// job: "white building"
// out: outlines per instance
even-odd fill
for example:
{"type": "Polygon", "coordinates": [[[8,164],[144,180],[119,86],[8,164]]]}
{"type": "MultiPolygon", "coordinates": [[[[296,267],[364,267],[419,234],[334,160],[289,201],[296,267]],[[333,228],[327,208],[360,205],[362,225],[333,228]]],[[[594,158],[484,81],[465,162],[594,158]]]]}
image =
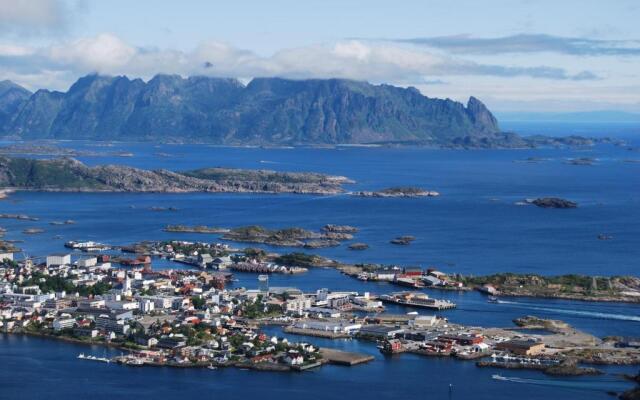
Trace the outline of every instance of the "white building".
{"type": "Polygon", "coordinates": [[[311,308],[311,299],[304,296],[297,296],[287,300],[285,304],[286,312],[293,313],[300,315],[302,315],[306,309],[311,308]]]}
{"type": "Polygon", "coordinates": [[[46,257],[46,265],[47,267],[54,266],[67,265],[71,264],[71,255],[69,254],[54,254],[46,257]]]}
{"type": "Polygon", "coordinates": [[[432,316],[416,316],[414,320],[409,321],[409,325],[413,327],[418,329],[427,327],[431,327],[437,324],[437,319],[435,315],[432,316]]]}
{"type": "Polygon", "coordinates": [[[152,312],[155,308],[155,305],[153,301],[146,299],[141,299],[139,302],[139,308],[142,313],[148,313],[152,312]]]}
{"type": "Polygon", "coordinates": [[[53,321],[53,330],[57,332],[63,329],[72,328],[73,328],[76,322],[74,318],[58,318],[53,321]]]}
{"type": "Polygon", "coordinates": [[[383,305],[381,301],[375,300],[371,298],[369,292],[365,292],[363,296],[357,296],[353,297],[353,302],[358,305],[365,308],[370,309],[374,309],[381,308],[383,305]]]}
{"type": "Polygon", "coordinates": [[[79,268],[80,267],[89,267],[96,266],[97,264],[97,258],[95,257],[89,257],[91,258],[87,258],[79,260],[77,264],[79,268]]]}
{"type": "Polygon", "coordinates": [[[3,252],[5,253],[0,253],[0,261],[9,260],[13,261],[14,260],[14,256],[13,253],[7,252],[3,252]]]}
{"type": "Polygon", "coordinates": [[[302,355],[298,352],[293,350],[290,350],[285,357],[284,360],[287,364],[292,365],[300,365],[304,363],[304,359],[302,355]]]}
{"type": "Polygon", "coordinates": [[[141,299],[146,300],[148,300],[152,302],[153,302],[155,310],[156,309],[170,309],[172,306],[173,301],[173,297],[165,296],[146,296],[141,299]]]}
{"type": "Polygon", "coordinates": [[[135,301],[108,301],[104,304],[110,309],[115,310],[134,310],[138,309],[139,305],[139,303],[135,301]]]}

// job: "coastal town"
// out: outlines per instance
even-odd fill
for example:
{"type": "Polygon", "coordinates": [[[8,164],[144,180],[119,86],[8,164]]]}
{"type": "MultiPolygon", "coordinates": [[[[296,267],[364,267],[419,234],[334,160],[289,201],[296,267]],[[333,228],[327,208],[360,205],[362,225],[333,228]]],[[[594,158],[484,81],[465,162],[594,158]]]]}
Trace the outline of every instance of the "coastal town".
{"type": "MultiPolygon", "coordinates": [[[[108,245],[92,242],[66,242],[68,253],[50,254],[41,258],[20,258],[10,252],[0,254],[0,330],[10,334],[39,336],[81,344],[102,345],[122,349],[122,355],[110,358],[81,353],[79,359],[137,366],[156,366],[209,368],[234,367],[275,371],[298,371],[320,367],[324,364],[355,365],[372,361],[373,356],[314,346],[308,338],[349,339],[374,342],[381,353],[390,356],[408,353],[429,357],[449,357],[476,362],[477,367],[533,369],[552,375],[595,375],[603,373],[589,364],[640,364],[640,341],[632,338],[599,338],[577,330],[561,321],[525,316],[516,320],[513,328],[469,326],[455,323],[455,302],[433,298],[421,290],[429,285],[451,290],[466,290],[466,285],[437,270],[412,268],[359,273],[358,279],[385,279],[405,288],[401,291],[379,295],[321,288],[309,293],[293,287],[274,287],[269,285],[269,274],[303,274],[309,266],[294,266],[291,261],[304,260],[295,254],[268,258],[260,249],[237,250],[222,243],[168,241],[139,243],[114,250],[108,245]],[[234,286],[234,273],[254,274],[256,289],[234,286]],[[154,270],[152,263],[161,256],[191,268],[154,270]],[[406,313],[386,312],[387,305],[405,307],[406,313]],[[290,341],[291,334],[300,337],[300,341],[290,341]],[[283,334],[278,334],[267,327],[280,329],[283,334]]],[[[483,285],[488,301],[494,301],[498,293],[483,285]]]]}

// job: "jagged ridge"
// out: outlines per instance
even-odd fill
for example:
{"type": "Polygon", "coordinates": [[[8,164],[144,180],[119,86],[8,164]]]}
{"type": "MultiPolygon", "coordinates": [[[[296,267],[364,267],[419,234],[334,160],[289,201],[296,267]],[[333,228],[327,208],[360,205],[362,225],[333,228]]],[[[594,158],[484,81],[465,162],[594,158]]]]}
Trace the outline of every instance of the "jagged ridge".
{"type": "Polygon", "coordinates": [[[500,133],[496,119],[478,99],[471,97],[466,107],[459,102],[425,97],[415,88],[405,88],[339,79],[291,80],[276,78],[255,78],[246,86],[236,80],[205,77],[182,78],[178,76],[159,75],[147,82],[122,76],[116,77],[90,75],[79,79],[66,93],[40,90],[32,94],[23,89],[18,93],[0,92],[0,133],[25,139],[157,140],[183,142],[203,142],[225,144],[323,144],[391,142],[442,145],[473,145],[490,146],[495,143],[513,143],[514,138],[500,133]]]}

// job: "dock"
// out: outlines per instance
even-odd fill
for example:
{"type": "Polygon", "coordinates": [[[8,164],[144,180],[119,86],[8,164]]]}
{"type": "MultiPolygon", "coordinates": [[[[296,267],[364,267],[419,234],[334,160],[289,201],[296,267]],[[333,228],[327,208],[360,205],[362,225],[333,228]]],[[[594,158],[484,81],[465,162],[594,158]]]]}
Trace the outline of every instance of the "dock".
{"type": "Polygon", "coordinates": [[[311,336],[332,339],[352,338],[352,337],[349,333],[341,332],[327,331],[323,330],[306,328],[300,328],[292,326],[288,326],[282,329],[287,333],[307,336],[311,336]]]}
{"type": "Polygon", "coordinates": [[[348,366],[352,366],[373,361],[374,357],[370,355],[361,353],[347,352],[335,349],[327,348],[320,348],[320,352],[324,360],[331,364],[343,365],[348,366]]]}

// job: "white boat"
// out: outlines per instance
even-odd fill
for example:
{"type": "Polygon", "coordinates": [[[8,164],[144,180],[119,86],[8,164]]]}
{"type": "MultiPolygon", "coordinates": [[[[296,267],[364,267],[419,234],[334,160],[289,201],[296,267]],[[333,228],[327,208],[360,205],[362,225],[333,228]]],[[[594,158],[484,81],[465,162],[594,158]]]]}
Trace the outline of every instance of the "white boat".
{"type": "Polygon", "coordinates": [[[504,380],[504,381],[508,380],[507,378],[498,374],[493,374],[492,377],[493,379],[498,380],[504,380]]]}
{"type": "Polygon", "coordinates": [[[206,367],[208,368],[206,369],[215,370],[218,368],[216,366],[210,365],[206,367]]]}
{"type": "Polygon", "coordinates": [[[103,357],[98,357],[91,355],[85,355],[84,353],[80,353],[77,357],[78,359],[82,359],[86,360],[103,362],[108,363],[112,362],[111,361],[109,358],[103,357]]]}

